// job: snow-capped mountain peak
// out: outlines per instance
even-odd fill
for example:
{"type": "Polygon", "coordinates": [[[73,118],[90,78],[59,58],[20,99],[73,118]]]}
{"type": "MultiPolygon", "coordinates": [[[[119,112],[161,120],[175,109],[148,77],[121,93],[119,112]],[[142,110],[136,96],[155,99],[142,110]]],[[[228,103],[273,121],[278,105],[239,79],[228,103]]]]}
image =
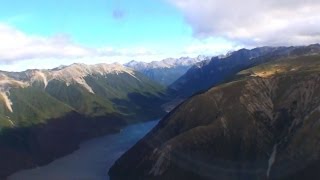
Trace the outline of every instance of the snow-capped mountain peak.
{"type": "Polygon", "coordinates": [[[185,73],[191,66],[202,61],[211,59],[211,57],[203,56],[199,56],[194,58],[186,57],[174,58],[170,58],[164,59],[160,61],[153,61],[148,63],[144,62],[134,61],[134,60],[127,63],[124,65],[131,68],[142,73],[152,79],[159,82],[164,85],[168,85],[172,83],[185,73]]]}
{"type": "Polygon", "coordinates": [[[198,62],[200,62],[207,59],[209,59],[212,57],[204,56],[200,55],[200,56],[194,58],[186,57],[174,58],[170,58],[164,59],[160,61],[153,61],[148,63],[144,62],[141,62],[133,60],[125,64],[125,66],[132,68],[136,70],[150,69],[163,68],[171,68],[179,66],[191,66],[198,62]]]}

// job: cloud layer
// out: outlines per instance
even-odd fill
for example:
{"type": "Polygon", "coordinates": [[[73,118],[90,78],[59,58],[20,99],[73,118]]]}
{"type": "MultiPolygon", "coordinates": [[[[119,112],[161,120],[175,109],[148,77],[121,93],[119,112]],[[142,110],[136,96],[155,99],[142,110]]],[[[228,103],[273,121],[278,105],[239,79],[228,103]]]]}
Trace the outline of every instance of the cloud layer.
{"type": "Polygon", "coordinates": [[[137,47],[131,48],[115,48],[107,47],[95,48],[91,48],[80,45],[73,42],[69,36],[65,35],[58,35],[51,37],[44,37],[38,36],[28,35],[12,27],[5,24],[0,24],[0,64],[10,64],[19,61],[29,60],[50,59],[52,60],[57,59],[70,59],[68,60],[77,59],[101,59],[103,58],[108,59],[114,57],[123,57],[131,59],[132,58],[144,56],[150,56],[155,55],[155,52],[142,48],[137,47]]]}
{"type": "Polygon", "coordinates": [[[177,58],[183,56],[187,56],[194,57],[200,55],[217,55],[225,53],[229,50],[234,50],[238,48],[235,44],[221,39],[208,38],[204,40],[194,39],[182,47],[167,52],[168,49],[164,48],[155,50],[150,47],[146,48],[142,47],[136,47],[118,48],[106,46],[97,48],[87,47],[73,42],[71,38],[68,35],[60,34],[50,37],[45,37],[37,35],[33,35],[27,34],[13,27],[3,23],[0,23],[0,70],[14,71],[18,71],[35,68],[52,68],[62,64],[65,65],[71,64],[76,62],[89,64],[102,63],[108,63],[117,62],[124,63],[131,60],[148,61],[160,60],[170,57],[177,58]]]}
{"type": "Polygon", "coordinates": [[[296,45],[316,43],[320,42],[320,0],[242,0],[184,0],[168,0],[173,4],[183,13],[186,20],[191,26],[195,36],[200,38],[215,37],[222,37],[232,41],[251,46],[268,45],[296,45]]]}
{"type": "Polygon", "coordinates": [[[43,58],[52,57],[56,58],[67,57],[71,58],[76,57],[84,56],[89,54],[90,50],[85,48],[78,45],[73,44],[67,36],[61,35],[53,36],[55,37],[46,38],[35,36],[29,36],[9,26],[4,24],[0,24],[0,56],[1,62],[5,62],[9,63],[16,60],[21,59],[43,58]]]}

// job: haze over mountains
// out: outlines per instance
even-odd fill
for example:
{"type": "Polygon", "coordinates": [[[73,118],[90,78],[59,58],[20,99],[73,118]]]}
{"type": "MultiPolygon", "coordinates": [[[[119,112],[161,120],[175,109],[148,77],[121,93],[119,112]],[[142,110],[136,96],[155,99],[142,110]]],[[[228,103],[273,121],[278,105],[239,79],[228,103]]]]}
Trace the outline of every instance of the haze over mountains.
{"type": "Polygon", "coordinates": [[[195,64],[202,61],[211,59],[211,57],[203,56],[199,56],[195,58],[183,57],[177,59],[173,58],[171,58],[165,59],[161,61],[155,61],[148,63],[145,62],[131,61],[125,64],[125,66],[129,67],[142,73],[151,79],[155,80],[163,85],[167,86],[171,84],[188,71],[190,67],[191,67],[195,64]]]}

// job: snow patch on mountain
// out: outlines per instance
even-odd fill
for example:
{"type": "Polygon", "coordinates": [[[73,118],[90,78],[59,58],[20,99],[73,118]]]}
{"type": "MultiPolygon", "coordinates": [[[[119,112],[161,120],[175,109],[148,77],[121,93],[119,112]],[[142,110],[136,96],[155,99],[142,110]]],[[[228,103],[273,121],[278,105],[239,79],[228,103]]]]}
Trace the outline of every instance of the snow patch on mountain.
{"type": "Polygon", "coordinates": [[[133,69],[143,74],[152,80],[153,80],[165,86],[167,86],[171,84],[188,71],[194,64],[207,60],[211,59],[211,57],[203,56],[199,56],[195,58],[185,57],[183,57],[175,59],[176,58],[170,58],[164,59],[160,61],[144,62],[134,61],[134,60],[124,64],[125,66],[133,69]]]}
{"type": "Polygon", "coordinates": [[[171,68],[179,66],[190,66],[194,65],[194,64],[211,58],[212,57],[204,56],[199,56],[195,58],[186,57],[176,58],[169,58],[159,61],[153,61],[148,63],[144,62],[135,61],[135,60],[129,62],[124,65],[139,71],[141,70],[148,69],[156,69],[167,68],[171,68]]]}

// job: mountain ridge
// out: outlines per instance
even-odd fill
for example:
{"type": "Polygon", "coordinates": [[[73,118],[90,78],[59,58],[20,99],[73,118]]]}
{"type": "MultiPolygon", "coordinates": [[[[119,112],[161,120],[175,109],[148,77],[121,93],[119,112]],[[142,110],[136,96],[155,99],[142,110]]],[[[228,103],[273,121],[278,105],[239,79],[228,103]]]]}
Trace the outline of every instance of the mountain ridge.
{"type": "Polygon", "coordinates": [[[168,86],[181,76],[193,65],[198,62],[203,61],[210,58],[209,56],[203,56],[199,55],[198,57],[192,58],[188,57],[174,58],[168,58],[160,61],[144,62],[134,61],[134,60],[129,62],[125,64],[124,65],[140,72],[144,74],[150,78],[156,81],[161,83],[163,85],[168,86]]]}
{"type": "Polygon", "coordinates": [[[307,53],[311,54],[320,52],[320,44],[313,44],[308,46],[272,47],[268,47],[268,46],[251,49],[246,49],[244,48],[237,51],[231,52],[223,56],[218,56],[214,57],[210,60],[200,62],[191,67],[186,73],[168,87],[168,91],[175,96],[181,96],[182,98],[186,98],[199,91],[205,90],[213,86],[223,82],[225,80],[233,77],[237,73],[242,70],[264,63],[277,58],[284,57],[288,57],[307,53]]]}
{"type": "Polygon", "coordinates": [[[129,124],[146,121],[159,118],[166,113],[159,107],[166,101],[164,98],[165,92],[163,87],[140,73],[119,64],[101,64],[95,65],[73,64],[72,65],[46,70],[29,70],[21,72],[0,72],[0,150],[1,154],[0,169],[0,178],[4,178],[14,172],[26,168],[30,168],[46,164],[77,149],[79,144],[86,139],[106,134],[119,132],[121,128],[129,124]]]}
{"type": "Polygon", "coordinates": [[[193,95],[163,118],[154,129],[116,161],[114,165],[109,171],[110,178],[114,180],[127,179],[168,179],[272,179],[302,179],[307,176],[312,179],[320,176],[317,167],[319,167],[319,148],[318,141],[320,96],[319,92],[320,54],[299,49],[299,53],[293,53],[288,57],[279,57],[239,72],[231,79],[207,90],[193,95]]]}

